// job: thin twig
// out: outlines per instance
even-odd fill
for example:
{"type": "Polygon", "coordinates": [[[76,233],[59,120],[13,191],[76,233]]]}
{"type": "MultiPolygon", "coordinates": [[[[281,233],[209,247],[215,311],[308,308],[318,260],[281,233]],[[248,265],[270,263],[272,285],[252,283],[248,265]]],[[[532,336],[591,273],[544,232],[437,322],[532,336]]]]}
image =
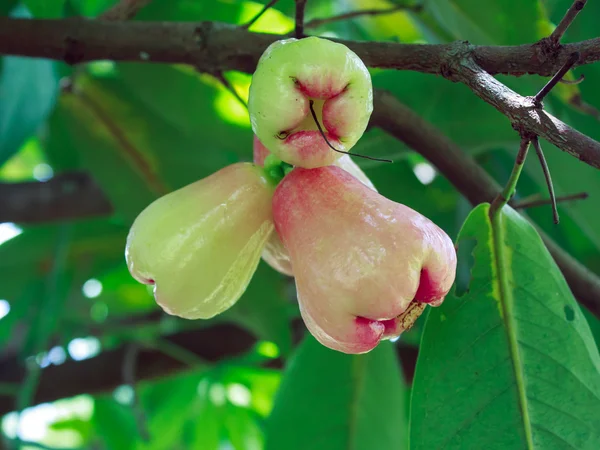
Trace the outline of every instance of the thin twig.
{"type": "Polygon", "coordinates": [[[369,16],[375,16],[389,14],[399,11],[404,10],[420,11],[423,7],[420,5],[408,6],[410,5],[397,5],[389,8],[371,9],[366,9],[349,12],[326,18],[317,18],[311,20],[305,24],[305,28],[315,28],[329,23],[346,20],[358,17],[369,16]]]}
{"type": "Polygon", "coordinates": [[[305,37],[304,32],[304,19],[305,7],[308,0],[295,0],[296,7],[295,22],[295,35],[296,39],[300,39],[305,37]]]}
{"type": "Polygon", "coordinates": [[[563,18],[549,37],[551,41],[554,45],[558,45],[564,34],[581,10],[583,9],[587,2],[587,0],[576,0],[571,6],[563,18]]]}
{"type": "Polygon", "coordinates": [[[137,361],[140,348],[138,343],[131,342],[126,347],[122,370],[123,370],[123,379],[125,384],[131,387],[133,393],[133,397],[131,407],[133,411],[135,418],[138,431],[142,440],[146,442],[150,442],[150,436],[145,413],[139,401],[139,398],[136,391],[136,373],[137,361]]]}
{"type": "Polygon", "coordinates": [[[137,13],[144,7],[149,4],[152,0],[122,0],[100,15],[98,19],[110,21],[115,21],[128,20],[134,18],[137,13]]]}
{"type": "Polygon", "coordinates": [[[314,109],[314,100],[310,99],[309,102],[309,107],[314,121],[321,135],[329,147],[336,152],[350,155],[371,160],[383,162],[393,163],[393,161],[388,159],[377,158],[359,154],[349,152],[340,150],[335,148],[328,140],[322,127],[317,117],[316,113],[314,109]]]}
{"type": "Polygon", "coordinates": [[[576,64],[580,57],[580,54],[577,52],[573,52],[565,63],[559,70],[548,82],[534,97],[535,104],[541,107],[542,102],[545,97],[554,87],[557,83],[561,81],[564,75],[576,64]]]}
{"type": "Polygon", "coordinates": [[[248,22],[245,24],[241,26],[241,28],[248,29],[261,17],[272,7],[279,1],[277,0],[272,0],[267,4],[265,5],[261,11],[248,22]]]}
{"type": "Polygon", "coordinates": [[[197,369],[209,367],[210,363],[195,353],[186,349],[186,348],[171,342],[166,339],[156,338],[144,343],[149,347],[158,351],[192,368],[197,369]]]}
{"type": "Polygon", "coordinates": [[[553,219],[555,224],[559,224],[559,216],[556,203],[556,198],[552,181],[549,169],[543,151],[539,142],[539,138],[535,137],[532,141],[534,147],[542,168],[549,192],[553,215],[553,219]]]}
{"type": "Polygon", "coordinates": [[[575,80],[570,80],[562,79],[559,81],[563,84],[568,85],[577,85],[581,83],[585,80],[585,76],[586,75],[582,74],[575,80]]]}
{"type": "Polygon", "coordinates": [[[504,188],[494,199],[489,210],[489,216],[492,217],[506,205],[513,196],[516,190],[516,186],[527,156],[530,144],[532,138],[529,136],[523,136],[521,139],[519,150],[510,176],[504,188]]]}
{"type": "Polygon", "coordinates": [[[568,102],[571,105],[576,109],[583,113],[591,116],[600,121],[600,110],[594,106],[584,101],[581,94],[576,94],[569,99],[568,102]]]}
{"type": "Polygon", "coordinates": [[[219,72],[213,75],[217,78],[221,83],[239,102],[247,109],[247,105],[246,101],[242,98],[229,81],[224,75],[223,72],[219,72]]]}
{"type": "MultiPolygon", "coordinates": [[[[537,199],[535,200],[524,200],[513,205],[514,209],[526,209],[535,207],[548,205],[552,203],[552,199],[537,199]]],[[[555,198],[556,203],[566,202],[570,201],[587,199],[590,195],[586,192],[582,192],[563,196],[559,196],[555,198]]]]}

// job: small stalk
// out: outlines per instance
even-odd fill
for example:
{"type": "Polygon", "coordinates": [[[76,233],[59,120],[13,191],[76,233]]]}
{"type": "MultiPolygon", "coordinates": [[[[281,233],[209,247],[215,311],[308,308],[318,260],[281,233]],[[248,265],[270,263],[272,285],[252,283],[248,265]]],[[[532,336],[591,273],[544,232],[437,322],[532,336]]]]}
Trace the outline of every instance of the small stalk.
{"type": "Polygon", "coordinates": [[[516,186],[525,162],[531,141],[529,137],[522,137],[519,149],[512,172],[508,181],[502,192],[499,193],[493,201],[490,207],[489,212],[490,218],[494,218],[498,213],[508,202],[513,196],[516,190],[516,186]]]}

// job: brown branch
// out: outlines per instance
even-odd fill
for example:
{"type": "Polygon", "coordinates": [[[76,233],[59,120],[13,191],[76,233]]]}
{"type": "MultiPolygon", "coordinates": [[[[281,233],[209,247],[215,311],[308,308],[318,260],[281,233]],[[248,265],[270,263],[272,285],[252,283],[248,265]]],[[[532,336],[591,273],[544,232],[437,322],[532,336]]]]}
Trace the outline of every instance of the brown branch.
{"type": "Polygon", "coordinates": [[[62,221],[108,215],[112,213],[113,209],[109,201],[92,178],[85,173],[75,172],[60,174],[45,182],[0,183],[0,222],[16,222],[20,224],[62,221]]]}
{"type": "MultiPolygon", "coordinates": [[[[552,204],[552,199],[536,199],[534,200],[524,199],[516,203],[512,206],[516,209],[527,209],[540,206],[544,206],[552,204]]],[[[577,200],[586,200],[590,195],[586,192],[581,192],[579,193],[561,196],[557,196],[555,199],[556,203],[567,202],[577,200]]]]}
{"type": "MultiPolygon", "coordinates": [[[[134,22],[129,23],[76,20],[29,20],[0,18],[0,53],[16,54],[61,59],[71,63],[100,59],[181,63],[191,63],[201,72],[214,73],[228,70],[253,71],[262,52],[268,45],[282,36],[249,32],[241,27],[219,23],[207,22],[198,24],[180,23],[134,22]]],[[[590,165],[600,168],[600,143],[578,132],[538,107],[532,98],[520,96],[494,78],[490,73],[507,72],[530,72],[545,74],[549,68],[555,74],[577,52],[580,56],[578,64],[588,63],[600,59],[600,37],[592,40],[562,46],[552,55],[544,53],[546,47],[542,43],[512,47],[479,47],[463,42],[442,45],[363,42],[343,42],[355,51],[368,66],[412,70],[441,74],[452,80],[466,84],[479,96],[507,116],[518,129],[541,137],[590,165]]]]}
{"type": "Polygon", "coordinates": [[[296,7],[295,10],[295,30],[294,32],[296,39],[300,39],[304,37],[305,8],[306,6],[307,0],[295,0],[296,7]]]}
{"type": "MultiPolygon", "coordinates": [[[[42,370],[37,392],[32,404],[52,401],[85,393],[96,394],[109,391],[123,384],[122,366],[117,361],[124,361],[129,343],[118,348],[101,352],[98,356],[79,362],[70,360],[58,366],[50,366],[42,370]]],[[[256,338],[246,330],[230,324],[220,324],[207,328],[179,333],[162,338],[166,341],[208,362],[217,362],[242,356],[252,349],[257,342],[256,338]]],[[[135,377],[137,381],[152,380],[190,369],[189,365],[164,353],[151,348],[140,348],[137,357],[135,377]]],[[[25,373],[23,362],[13,358],[0,363],[0,383],[20,383],[25,373]]],[[[397,349],[407,379],[412,380],[417,352],[416,348],[399,345],[397,349]]],[[[0,416],[15,409],[14,398],[0,393],[0,416]]],[[[300,320],[292,323],[295,344],[298,343],[306,331],[300,320]]],[[[264,367],[273,368],[281,368],[283,364],[282,359],[265,360],[264,367]]]]}
{"type": "Polygon", "coordinates": [[[563,18],[557,26],[549,38],[554,45],[558,46],[564,34],[581,10],[583,9],[587,2],[587,0],[575,0],[563,18]]]}
{"type": "Polygon", "coordinates": [[[596,168],[600,168],[600,143],[574,129],[545,111],[537,105],[535,98],[521,96],[500,82],[476,64],[471,57],[470,49],[466,45],[462,55],[456,55],[448,61],[446,76],[450,79],[464,83],[477,95],[482,99],[493,106],[510,120],[514,128],[522,134],[527,133],[541,137],[580,160],[596,168]]]}
{"type": "MultiPolygon", "coordinates": [[[[124,61],[146,63],[156,62],[190,64],[208,73],[231,70],[253,71],[260,56],[266,47],[275,41],[289,37],[275,34],[254,33],[236,25],[217,22],[154,22],[150,21],[114,22],[73,18],[56,20],[46,19],[21,19],[0,17],[0,54],[39,57],[65,61],[70,64],[99,60],[124,61]]],[[[557,50],[551,50],[543,42],[513,46],[470,46],[473,58],[480,67],[492,75],[502,73],[518,74],[531,73],[549,77],[557,72],[573,52],[579,52],[581,56],[576,66],[588,64],[600,60],[600,37],[589,40],[563,45],[557,50]]],[[[336,40],[348,46],[370,67],[418,71],[424,73],[441,74],[444,61],[465,43],[435,44],[404,44],[388,42],[364,42],[336,40]]]]}
{"type": "Polygon", "coordinates": [[[115,21],[119,21],[132,19],[142,8],[149,4],[153,0],[122,0],[99,16],[100,20],[115,21]]]}
{"type": "MultiPolygon", "coordinates": [[[[0,52],[30,56],[38,56],[75,62],[99,59],[109,59],[125,61],[187,63],[208,73],[230,70],[253,72],[259,57],[266,47],[282,36],[249,32],[239,27],[221,23],[208,22],[196,24],[179,23],[135,22],[128,23],[73,20],[24,20],[0,18],[0,52]],[[139,56],[144,51],[149,58],[139,56]]],[[[600,38],[564,45],[550,56],[542,43],[509,47],[472,46],[463,42],[444,45],[423,45],[341,41],[354,50],[369,66],[402,69],[441,74],[466,84],[479,96],[507,115],[516,127],[540,136],[596,167],[600,166],[597,142],[571,128],[534,105],[532,99],[518,95],[487,73],[524,72],[552,75],[564,65],[572,53],[579,52],[580,58],[577,64],[586,64],[600,59],[600,38]]],[[[492,200],[499,191],[497,184],[484,170],[432,126],[401,105],[388,94],[377,92],[373,123],[385,129],[425,156],[474,204],[492,200]],[[397,119],[405,115],[405,124],[397,119]],[[426,128],[431,133],[421,133],[426,128]]],[[[587,269],[574,260],[562,259],[560,251],[553,251],[575,295],[600,318],[600,282],[595,276],[585,277],[587,269]]]]}
{"type": "Polygon", "coordinates": [[[596,119],[600,121],[600,109],[597,108],[584,101],[581,94],[574,94],[568,101],[569,104],[579,111],[583,113],[591,116],[596,119]]]}
{"type": "Polygon", "coordinates": [[[534,101],[537,106],[542,107],[542,102],[543,100],[559,82],[563,80],[563,76],[573,67],[579,58],[579,53],[572,53],[566,63],[559,69],[559,70],[547,83],[534,97],[534,101]]]}

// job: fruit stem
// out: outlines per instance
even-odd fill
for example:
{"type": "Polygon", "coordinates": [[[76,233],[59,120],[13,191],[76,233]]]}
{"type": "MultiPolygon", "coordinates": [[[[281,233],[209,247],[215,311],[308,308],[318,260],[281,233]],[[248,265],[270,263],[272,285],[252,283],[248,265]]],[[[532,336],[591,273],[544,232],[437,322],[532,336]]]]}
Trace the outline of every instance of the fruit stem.
{"type": "Polygon", "coordinates": [[[489,211],[489,217],[492,218],[507,204],[515,193],[517,183],[524,165],[532,138],[524,135],[521,140],[520,146],[512,172],[507,183],[502,192],[498,194],[491,204],[489,211]]]}
{"type": "Polygon", "coordinates": [[[270,153],[265,159],[263,167],[265,174],[269,180],[274,186],[278,185],[281,180],[293,169],[293,166],[281,160],[274,155],[270,153]]]}
{"type": "Polygon", "coordinates": [[[317,117],[316,113],[314,109],[314,100],[310,99],[309,102],[309,107],[314,121],[321,135],[329,147],[336,152],[349,155],[363,158],[376,161],[392,163],[394,162],[392,160],[373,157],[368,156],[349,152],[340,150],[335,148],[328,140],[317,117]]]}

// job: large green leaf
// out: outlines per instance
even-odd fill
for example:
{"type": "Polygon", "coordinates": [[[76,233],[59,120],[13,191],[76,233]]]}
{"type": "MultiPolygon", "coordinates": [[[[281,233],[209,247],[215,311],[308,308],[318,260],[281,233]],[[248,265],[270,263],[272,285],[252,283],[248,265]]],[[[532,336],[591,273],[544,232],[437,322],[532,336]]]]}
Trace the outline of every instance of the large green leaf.
{"type": "Polygon", "coordinates": [[[600,359],[589,328],[564,279],[534,229],[522,217],[508,207],[491,223],[488,217],[489,204],[483,204],[473,210],[460,233],[460,241],[476,240],[469,290],[461,298],[452,292],[441,307],[432,309],[427,320],[416,370],[412,399],[410,441],[411,449],[455,448],[516,449],[596,449],[600,447],[600,359]]]}
{"type": "Polygon", "coordinates": [[[267,424],[266,450],[326,450],[401,449],[406,448],[406,422],[404,397],[405,389],[393,345],[388,342],[383,343],[370,353],[362,355],[348,355],[333,351],[322,346],[312,336],[308,335],[287,368],[270,417],[267,424]]]}
{"type": "Polygon", "coordinates": [[[475,44],[485,45],[498,44],[521,44],[535,41],[539,37],[537,27],[545,18],[539,0],[524,1],[520,0],[487,0],[484,8],[479,0],[432,0],[425,3],[427,11],[435,17],[444,28],[457,40],[468,40],[475,44]]]}
{"type": "MultiPolygon", "coordinates": [[[[20,147],[27,138],[34,133],[43,122],[53,107],[56,99],[58,84],[58,79],[54,66],[54,62],[48,60],[6,56],[0,60],[0,165],[7,161],[20,147]]],[[[31,17],[25,7],[16,7],[12,15],[16,17],[31,17]]]]}

